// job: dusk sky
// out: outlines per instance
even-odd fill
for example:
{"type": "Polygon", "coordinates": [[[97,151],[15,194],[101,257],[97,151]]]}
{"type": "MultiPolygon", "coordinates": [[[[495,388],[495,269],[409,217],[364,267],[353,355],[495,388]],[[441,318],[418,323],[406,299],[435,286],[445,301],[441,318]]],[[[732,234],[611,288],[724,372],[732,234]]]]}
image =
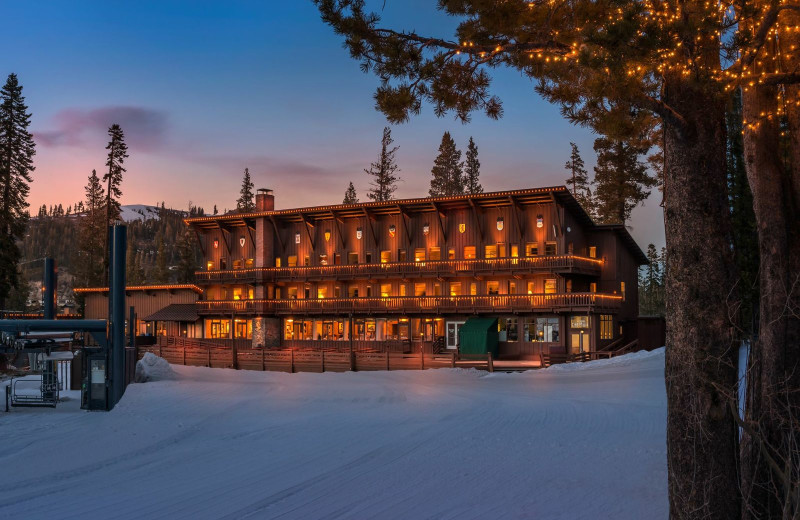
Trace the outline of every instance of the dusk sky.
{"type": "MultiPolygon", "coordinates": [[[[375,76],[362,73],[331,29],[323,24],[311,0],[280,2],[145,1],[100,3],[76,0],[7,3],[3,7],[4,29],[0,35],[0,44],[5,50],[1,74],[17,73],[33,116],[32,128],[37,142],[36,169],[30,197],[32,211],[42,204],[71,204],[83,198],[85,181],[93,168],[103,173],[108,126],[119,122],[125,132],[130,154],[122,188],[122,204],[155,204],[164,201],[168,207],[187,208],[190,201],[210,211],[215,203],[220,211],[234,207],[244,168],[249,166],[256,188],[274,188],[277,208],[341,202],[347,183],[352,180],[362,201],[369,181],[363,170],[377,157],[385,117],[374,109],[375,76]]],[[[577,143],[590,171],[595,161],[592,132],[563,121],[557,108],[538,97],[531,81],[512,70],[493,70],[493,92],[503,100],[505,115],[497,122],[477,113],[466,126],[450,115],[437,119],[429,105],[408,123],[392,127],[402,181],[395,195],[402,198],[427,195],[431,168],[443,131],[450,131],[463,151],[471,135],[479,146],[482,183],[486,191],[564,184],[570,140],[577,143]]],[[[387,0],[383,20],[392,26],[452,37],[455,22],[435,10],[434,0],[387,0]]],[[[659,192],[655,191],[647,202],[633,212],[631,232],[644,250],[650,241],[660,247],[665,242],[659,192]]]]}

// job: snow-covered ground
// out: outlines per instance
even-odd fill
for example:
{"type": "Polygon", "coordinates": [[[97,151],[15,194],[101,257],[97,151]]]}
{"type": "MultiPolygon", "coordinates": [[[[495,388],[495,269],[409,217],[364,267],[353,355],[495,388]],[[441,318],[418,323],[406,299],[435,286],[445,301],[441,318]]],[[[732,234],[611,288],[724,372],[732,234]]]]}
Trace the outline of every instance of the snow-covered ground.
{"type": "Polygon", "coordinates": [[[0,417],[0,518],[360,518],[441,518],[634,519],[667,518],[668,510],[666,487],[664,349],[591,363],[566,365],[533,372],[509,374],[456,369],[395,372],[299,374],[267,373],[176,366],[177,379],[130,385],[119,406],[109,413],[79,411],[76,392],[56,410],[16,409],[0,417]]]}

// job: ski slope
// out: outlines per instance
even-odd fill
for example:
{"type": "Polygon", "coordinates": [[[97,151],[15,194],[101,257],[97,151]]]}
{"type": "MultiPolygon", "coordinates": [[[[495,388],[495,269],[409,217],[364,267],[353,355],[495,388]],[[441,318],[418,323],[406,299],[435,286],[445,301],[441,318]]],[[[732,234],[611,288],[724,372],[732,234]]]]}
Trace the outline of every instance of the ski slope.
{"type": "Polygon", "coordinates": [[[55,410],[15,409],[0,418],[0,518],[333,518],[439,518],[634,519],[667,518],[664,363],[663,349],[595,362],[560,366],[533,372],[510,374],[451,369],[419,371],[304,374],[267,373],[175,366],[177,379],[130,385],[119,406],[109,413],[79,411],[76,394],[55,410]]]}

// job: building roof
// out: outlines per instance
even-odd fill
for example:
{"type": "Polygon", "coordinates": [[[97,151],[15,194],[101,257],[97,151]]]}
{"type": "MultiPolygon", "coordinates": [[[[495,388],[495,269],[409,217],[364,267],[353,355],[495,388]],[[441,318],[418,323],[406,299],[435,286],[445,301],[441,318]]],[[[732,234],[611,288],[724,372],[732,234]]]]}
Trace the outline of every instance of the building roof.
{"type": "Polygon", "coordinates": [[[535,188],[450,196],[402,199],[379,202],[368,202],[352,204],[341,204],[245,213],[239,213],[184,219],[185,223],[203,229],[212,229],[223,226],[248,226],[255,229],[255,219],[265,217],[287,221],[302,222],[310,220],[323,220],[339,218],[397,214],[403,212],[409,214],[430,211],[437,211],[457,209],[468,209],[473,207],[486,208],[519,205],[557,203],[568,209],[579,221],[590,229],[597,230],[610,229],[617,233],[641,266],[648,263],[646,256],[624,226],[618,225],[597,225],[575,198],[566,186],[535,188]]]}
{"type": "MultiPolygon", "coordinates": [[[[203,291],[201,288],[193,284],[164,284],[161,285],[126,286],[126,292],[135,291],[152,291],[165,290],[169,291],[182,290],[190,290],[202,295],[203,291]]],[[[108,287],[96,287],[92,288],[75,288],[74,292],[79,294],[98,293],[102,293],[110,291],[108,287]]]]}
{"type": "Polygon", "coordinates": [[[191,303],[187,304],[180,303],[182,304],[171,304],[159,310],[144,318],[143,321],[162,321],[185,322],[196,322],[199,318],[197,313],[195,304],[191,303]]]}

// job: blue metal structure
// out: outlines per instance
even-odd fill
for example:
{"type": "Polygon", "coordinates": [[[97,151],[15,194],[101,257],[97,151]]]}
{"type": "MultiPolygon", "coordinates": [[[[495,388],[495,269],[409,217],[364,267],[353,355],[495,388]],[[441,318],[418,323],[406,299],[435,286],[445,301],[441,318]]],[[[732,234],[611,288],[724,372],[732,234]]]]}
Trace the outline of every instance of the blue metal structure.
{"type": "MultiPolygon", "coordinates": [[[[52,258],[45,259],[44,294],[44,319],[0,320],[0,347],[18,352],[49,354],[54,349],[60,348],[59,342],[63,342],[65,337],[70,341],[78,333],[91,336],[98,346],[92,347],[83,346],[84,380],[82,387],[82,402],[85,408],[111,410],[121,398],[125,389],[125,292],[126,226],[118,224],[109,227],[109,320],[55,320],[56,284],[55,264],[52,258]]],[[[45,361],[42,376],[42,403],[54,403],[48,382],[54,372],[53,361],[45,361]]]]}

